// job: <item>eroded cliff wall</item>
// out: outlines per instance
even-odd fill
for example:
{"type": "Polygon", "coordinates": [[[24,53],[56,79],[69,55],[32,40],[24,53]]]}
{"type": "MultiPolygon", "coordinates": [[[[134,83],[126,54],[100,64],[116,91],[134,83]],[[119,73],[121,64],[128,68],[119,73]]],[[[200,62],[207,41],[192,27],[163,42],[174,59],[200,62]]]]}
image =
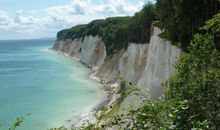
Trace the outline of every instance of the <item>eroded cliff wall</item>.
{"type": "Polygon", "coordinates": [[[162,95],[163,91],[163,85],[162,85],[173,73],[175,71],[174,67],[174,63],[176,62],[180,55],[181,50],[178,48],[174,46],[168,41],[163,39],[158,36],[161,32],[162,31],[158,28],[154,28],[154,33],[152,37],[151,38],[150,43],[148,47],[147,59],[146,60],[146,65],[138,82],[137,85],[140,89],[144,89],[148,88],[149,92],[149,96],[154,99],[162,95]]]}
{"type": "MultiPolygon", "coordinates": [[[[133,80],[135,80],[136,86],[142,91],[144,97],[148,96],[152,99],[156,99],[161,96],[164,91],[164,85],[165,81],[169,79],[169,78],[174,72],[175,71],[174,66],[175,63],[178,59],[180,55],[181,51],[180,49],[174,46],[168,41],[163,39],[158,36],[161,32],[160,28],[155,27],[154,29],[154,33],[147,48],[147,52],[146,50],[143,57],[141,69],[140,67],[141,72],[139,77],[136,81],[133,77],[133,80]]],[[[121,104],[120,108],[127,108],[132,105],[134,107],[138,108],[141,104],[143,99],[140,95],[138,96],[134,93],[130,93],[124,100],[121,104]]],[[[135,65],[131,68],[135,69],[135,65]]],[[[125,70],[129,72],[129,69],[125,70]]]]}
{"type": "Polygon", "coordinates": [[[64,41],[59,41],[57,40],[52,48],[52,50],[59,52],[64,53],[71,56],[79,59],[82,63],[87,65],[90,66],[93,71],[97,70],[102,64],[104,62],[106,55],[106,51],[105,44],[103,43],[101,38],[97,36],[93,37],[94,36],[87,36],[83,38],[79,38],[72,40],[68,39],[64,41]]]}
{"type": "MultiPolygon", "coordinates": [[[[83,63],[91,67],[95,75],[101,79],[105,81],[105,83],[112,84],[117,82],[117,77],[121,76],[128,81],[135,85],[143,91],[149,94],[150,98],[155,99],[162,95],[163,91],[163,82],[169,78],[174,71],[174,63],[178,58],[180,54],[181,50],[174,46],[168,41],[160,38],[158,35],[162,31],[158,28],[154,27],[153,35],[149,44],[137,44],[131,43],[126,50],[122,50],[117,54],[115,54],[112,58],[105,61],[106,57],[106,50],[105,45],[101,38],[97,36],[89,36],[72,40],[67,39],[66,41],[56,41],[52,49],[59,52],[65,53],[74,57],[78,58],[83,63]]],[[[127,107],[128,103],[127,100],[135,99],[134,95],[130,94],[125,100],[125,103],[122,103],[122,107],[127,107]]]]}

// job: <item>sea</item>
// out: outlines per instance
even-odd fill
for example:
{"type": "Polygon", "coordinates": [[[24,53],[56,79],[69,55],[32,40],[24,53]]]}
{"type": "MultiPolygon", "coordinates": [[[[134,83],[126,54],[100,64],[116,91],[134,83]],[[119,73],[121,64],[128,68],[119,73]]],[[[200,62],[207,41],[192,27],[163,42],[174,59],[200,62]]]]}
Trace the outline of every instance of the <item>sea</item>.
{"type": "Polygon", "coordinates": [[[49,39],[18,40],[8,40],[0,41],[0,130],[8,130],[16,120],[16,118],[22,118],[23,120],[20,127],[15,130],[46,130],[50,128],[66,125],[71,120],[78,120],[78,118],[84,114],[89,112],[94,106],[103,97],[104,93],[100,88],[100,84],[88,78],[90,70],[75,59],[59,54],[49,50],[52,46],[55,39],[49,39]]]}

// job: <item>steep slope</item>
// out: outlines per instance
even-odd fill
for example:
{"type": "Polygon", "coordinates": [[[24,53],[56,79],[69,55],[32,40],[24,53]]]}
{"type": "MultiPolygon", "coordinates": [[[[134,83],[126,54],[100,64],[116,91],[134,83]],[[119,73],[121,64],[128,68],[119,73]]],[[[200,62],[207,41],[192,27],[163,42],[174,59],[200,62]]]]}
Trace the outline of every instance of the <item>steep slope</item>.
{"type": "Polygon", "coordinates": [[[57,40],[52,48],[52,50],[59,52],[64,53],[73,57],[77,58],[84,64],[90,66],[92,70],[97,70],[101,65],[103,63],[106,56],[106,51],[105,46],[100,37],[96,36],[95,37],[91,36],[87,36],[83,38],[77,38],[73,40],[68,39],[64,41],[62,40],[57,40]]]}
{"type": "Polygon", "coordinates": [[[161,33],[161,30],[158,28],[154,28],[154,34],[151,38],[150,45],[149,43],[148,50],[147,59],[146,63],[147,63],[143,71],[142,75],[137,84],[138,87],[140,87],[140,89],[148,88],[149,90],[150,97],[154,98],[154,99],[159,97],[163,92],[163,90],[162,83],[168,79],[174,71],[174,66],[175,60],[176,62],[179,57],[180,53],[180,49],[174,46],[172,46],[170,42],[166,40],[162,39],[157,35],[161,33]]]}
{"type": "MultiPolygon", "coordinates": [[[[163,83],[172,75],[175,70],[174,69],[174,64],[177,60],[179,57],[181,51],[178,47],[172,46],[170,42],[166,40],[162,39],[157,35],[161,33],[161,31],[159,28],[155,27],[154,29],[154,33],[152,37],[146,53],[145,54],[145,59],[141,63],[146,65],[142,68],[138,68],[142,70],[142,72],[138,80],[136,80],[136,84],[135,84],[144,94],[148,95],[151,99],[155,99],[161,96],[164,90],[164,88],[163,83]]],[[[141,104],[142,100],[140,97],[133,93],[131,93],[131,94],[127,96],[121,105],[121,108],[126,108],[130,106],[131,104],[135,107],[139,107],[140,103],[141,104]]]]}
{"type": "MultiPolygon", "coordinates": [[[[117,89],[120,83],[117,77],[121,77],[129,82],[133,85],[127,87],[132,87],[136,86],[143,95],[137,95],[135,91],[130,93],[120,101],[119,108],[126,109],[131,105],[135,108],[139,108],[144,98],[148,95],[152,99],[156,99],[161,96],[164,90],[163,84],[173,73],[175,71],[173,66],[175,62],[179,57],[181,50],[173,45],[168,41],[163,39],[158,36],[161,32],[160,28],[154,27],[152,36],[149,44],[139,44],[131,43],[126,50],[124,48],[116,54],[110,59],[106,58],[106,48],[104,43],[101,37],[97,36],[87,36],[83,38],[77,38],[73,40],[68,39],[64,41],[65,40],[57,40],[54,45],[52,49],[58,52],[67,54],[71,56],[80,59],[78,60],[92,69],[92,75],[97,77],[99,77],[95,79],[100,79],[101,82],[107,84],[104,86],[113,90],[110,95],[109,98],[110,101],[107,107],[112,108],[110,106],[115,103],[120,96],[117,92],[117,89]]],[[[105,124],[109,121],[102,121],[100,122],[105,124]]],[[[124,113],[124,111],[119,111],[119,113],[124,113]]]]}
{"type": "Polygon", "coordinates": [[[174,71],[173,65],[179,56],[181,50],[174,46],[173,47],[169,41],[160,38],[158,35],[161,31],[159,28],[155,27],[151,39],[150,44],[130,44],[126,50],[120,50],[119,54],[115,54],[112,58],[105,62],[106,54],[105,45],[101,38],[97,36],[87,36],[84,38],[79,38],[72,40],[67,39],[66,41],[56,41],[52,49],[59,52],[67,54],[79,59],[84,64],[91,67],[95,75],[107,83],[112,83],[117,82],[117,77],[122,76],[126,80],[139,87],[144,92],[148,91],[149,96],[154,99],[159,97],[163,92],[163,87],[162,83],[169,78],[169,77],[174,71]]]}

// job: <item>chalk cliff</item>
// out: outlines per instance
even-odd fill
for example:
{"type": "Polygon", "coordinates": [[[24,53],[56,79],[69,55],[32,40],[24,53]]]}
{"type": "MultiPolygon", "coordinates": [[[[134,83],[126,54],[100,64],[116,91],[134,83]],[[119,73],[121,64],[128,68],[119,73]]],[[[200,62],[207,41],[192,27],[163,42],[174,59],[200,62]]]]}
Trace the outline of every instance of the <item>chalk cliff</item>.
{"type": "Polygon", "coordinates": [[[56,41],[52,49],[59,52],[64,53],[79,59],[83,63],[91,67],[95,75],[107,83],[112,84],[117,81],[117,77],[121,76],[125,79],[138,87],[142,90],[148,93],[151,98],[153,99],[157,98],[162,95],[163,91],[163,82],[169,78],[174,71],[174,63],[178,58],[180,54],[181,50],[173,45],[168,41],[161,38],[157,35],[162,31],[158,28],[154,27],[154,32],[149,44],[139,44],[131,43],[126,50],[122,50],[117,54],[115,54],[112,58],[105,61],[106,57],[106,47],[100,36],[87,36],[83,38],[79,38],[72,40],[68,39],[64,41],[56,41]]]}
{"type": "Polygon", "coordinates": [[[72,40],[68,39],[64,41],[63,40],[59,41],[57,40],[52,48],[52,50],[70,55],[71,56],[77,58],[84,64],[85,64],[92,67],[90,68],[95,71],[96,70],[101,66],[104,61],[106,57],[106,52],[105,45],[101,38],[97,36],[93,37],[94,36],[87,36],[83,38],[79,38],[72,40]]]}
{"type": "MultiPolygon", "coordinates": [[[[130,43],[127,49],[123,49],[116,54],[113,55],[112,58],[106,58],[107,54],[105,44],[100,36],[88,36],[81,38],[77,38],[73,40],[68,39],[64,40],[57,40],[51,49],[60,53],[64,53],[70,56],[77,58],[81,62],[91,68],[93,77],[96,76],[101,82],[106,84],[105,86],[113,89],[118,87],[120,82],[118,79],[119,76],[128,81],[132,86],[127,87],[132,87],[136,86],[144,94],[149,95],[149,98],[156,99],[161,96],[164,90],[164,82],[173,74],[174,70],[174,65],[175,61],[179,58],[181,51],[180,49],[174,46],[168,41],[163,39],[158,36],[161,32],[160,28],[154,27],[152,31],[153,33],[149,44],[130,43]]],[[[135,94],[135,92],[132,92],[122,98],[125,100],[122,100],[118,107],[122,108],[127,108],[132,105],[135,108],[139,108],[143,100],[140,95],[135,94]]],[[[110,98],[110,102],[108,105],[109,109],[110,107],[115,102],[120,95],[115,92],[110,98]]],[[[109,121],[107,120],[102,120],[98,125],[105,124],[109,121]]],[[[117,111],[120,113],[125,113],[122,111],[117,111]]]]}

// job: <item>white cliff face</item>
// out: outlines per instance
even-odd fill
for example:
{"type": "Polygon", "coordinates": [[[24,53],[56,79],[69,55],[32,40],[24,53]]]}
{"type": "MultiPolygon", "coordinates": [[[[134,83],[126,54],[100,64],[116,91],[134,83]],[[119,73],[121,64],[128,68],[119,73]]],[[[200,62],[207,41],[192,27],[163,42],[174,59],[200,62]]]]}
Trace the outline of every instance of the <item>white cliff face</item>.
{"type": "Polygon", "coordinates": [[[83,41],[82,43],[82,38],[76,38],[78,39],[74,39],[72,42],[70,46],[70,51],[71,49],[70,53],[67,54],[71,54],[69,55],[79,59],[80,58],[81,48],[83,41]]]}
{"type": "MultiPolygon", "coordinates": [[[[116,55],[108,62],[101,67],[97,75],[97,76],[103,78],[101,79],[106,79],[106,82],[111,81],[116,77],[120,75],[126,80],[132,83],[145,93],[150,96],[151,99],[155,99],[162,95],[164,88],[163,83],[172,75],[174,71],[174,64],[177,60],[180,54],[181,50],[173,45],[168,41],[163,39],[158,36],[161,32],[160,28],[155,27],[153,35],[149,44],[130,44],[128,48],[117,55],[116,55]]],[[[134,94],[132,97],[134,100],[134,94]]]]}
{"type": "Polygon", "coordinates": [[[70,47],[71,40],[70,39],[66,39],[68,40],[62,41],[63,40],[59,41],[57,40],[54,45],[52,49],[56,51],[58,51],[63,53],[67,53],[71,50],[69,49],[70,47]]]}
{"type": "Polygon", "coordinates": [[[104,64],[102,66],[98,71],[96,75],[102,79],[106,81],[106,83],[112,83],[117,81],[117,77],[120,76],[121,76],[128,81],[134,84],[136,84],[140,77],[144,68],[146,65],[147,52],[148,44],[130,44],[127,50],[123,50],[118,54],[116,54],[109,60],[104,64]]]}
{"type": "Polygon", "coordinates": [[[80,61],[85,64],[89,65],[93,65],[91,66],[95,68],[93,69],[98,69],[104,61],[105,57],[106,57],[106,53],[105,44],[103,43],[101,38],[97,36],[96,37],[88,36],[84,38],[84,41],[81,48],[81,52],[80,61]]]}
{"type": "Polygon", "coordinates": [[[76,38],[78,39],[74,39],[73,41],[69,39],[68,39],[64,41],[63,40],[59,41],[57,40],[52,48],[55,51],[64,53],[78,58],[80,53],[80,49],[82,44],[82,38],[76,38]]]}
{"type": "MultiPolygon", "coordinates": [[[[174,46],[168,41],[163,39],[158,36],[161,32],[160,28],[154,27],[153,34],[149,44],[136,44],[134,43],[130,44],[126,50],[122,50],[117,54],[116,54],[110,59],[106,59],[106,48],[104,43],[100,37],[96,36],[87,36],[83,38],[79,38],[72,40],[68,39],[64,41],[56,41],[52,49],[59,52],[64,53],[77,58],[83,63],[91,67],[93,74],[110,86],[110,87],[115,86],[121,82],[117,80],[120,75],[126,80],[134,85],[139,88],[141,92],[146,95],[138,95],[137,96],[136,92],[132,92],[124,98],[120,105],[121,110],[126,109],[131,105],[135,108],[139,108],[147,95],[152,99],[156,99],[161,96],[164,91],[164,82],[175,72],[174,64],[178,59],[182,50],[174,46]]],[[[116,96],[112,96],[111,102],[114,102],[117,98],[117,94],[114,95],[116,96]]],[[[119,113],[126,113],[126,111],[119,111],[119,113]]]]}
{"type": "Polygon", "coordinates": [[[161,33],[161,31],[159,28],[155,27],[154,30],[154,34],[151,38],[151,40],[148,49],[148,54],[147,52],[148,57],[146,60],[146,65],[143,71],[142,75],[137,84],[137,85],[140,89],[144,89],[148,88],[149,92],[148,91],[150,98],[156,99],[157,98],[162,95],[164,87],[163,88],[163,83],[167,80],[168,80],[175,70],[174,68],[174,64],[177,60],[179,57],[181,50],[171,44],[169,41],[162,39],[157,35],[161,33]]]}
{"type": "Polygon", "coordinates": [[[92,67],[92,69],[97,70],[105,60],[106,54],[105,44],[103,43],[101,38],[97,36],[95,37],[91,36],[87,36],[83,38],[77,38],[73,40],[68,39],[64,41],[56,41],[52,49],[55,51],[61,52],[67,54],[71,56],[79,59],[80,61],[81,62],[92,67]]]}
{"type": "MultiPolygon", "coordinates": [[[[69,40],[63,41],[56,41],[53,50],[63,52],[75,57],[79,58],[81,62],[92,67],[92,69],[99,78],[104,80],[108,83],[112,83],[117,82],[117,78],[119,75],[139,88],[144,92],[149,94],[150,98],[155,99],[162,95],[164,89],[163,84],[171,75],[174,71],[174,63],[178,58],[180,54],[181,50],[171,44],[169,41],[162,39],[157,35],[161,33],[161,31],[159,28],[155,27],[153,35],[149,44],[130,44],[126,50],[121,50],[120,54],[115,54],[112,58],[105,62],[106,54],[106,50],[105,45],[101,38],[97,36],[87,36],[83,38],[74,39],[73,41],[69,40]]],[[[127,97],[126,101],[130,98],[135,98],[134,95],[131,97],[127,97]]]]}
{"type": "MultiPolygon", "coordinates": [[[[180,55],[181,51],[180,49],[172,45],[169,41],[162,39],[157,35],[161,33],[161,31],[159,28],[155,27],[153,37],[152,35],[151,40],[147,50],[145,61],[145,65],[143,69],[141,67],[142,71],[140,78],[136,81],[136,85],[145,95],[143,96],[148,96],[152,99],[156,99],[161,96],[164,90],[164,86],[163,83],[167,80],[168,80],[170,76],[174,73],[175,69],[174,68],[174,64],[178,59],[180,55]]],[[[131,105],[136,108],[139,108],[143,99],[141,96],[137,96],[137,95],[133,93],[129,94],[121,104],[121,108],[127,108],[131,105]]]]}
{"type": "Polygon", "coordinates": [[[92,61],[92,57],[93,53],[96,49],[97,45],[97,42],[100,42],[98,37],[96,37],[88,36],[84,38],[84,41],[81,47],[82,47],[81,55],[80,57],[80,61],[84,63],[85,64],[90,65],[90,64],[92,61]]]}
{"type": "Polygon", "coordinates": [[[121,53],[117,54],[115,54],[112,58],[105,63],[103,64],[102,65],[98,71],[96,72],[96,76],[100,78],[100,79],[105,81],[105,83],[110,84],[115,84],[113,83],[117,82],[117,78],[119,75],[118,67],[119,63],[119,58],[121,57],[121,53]]]}
{"type": "Polygon", "coordinates": [[[130,82],[134,84],[136,84],[140,77],[142,73],[144,68],[146,65],[147,54],[148,44],[130,44],[126,51],[123,54],[119,59],[119,61],[118,70],[121,76],[130,82]]]}

